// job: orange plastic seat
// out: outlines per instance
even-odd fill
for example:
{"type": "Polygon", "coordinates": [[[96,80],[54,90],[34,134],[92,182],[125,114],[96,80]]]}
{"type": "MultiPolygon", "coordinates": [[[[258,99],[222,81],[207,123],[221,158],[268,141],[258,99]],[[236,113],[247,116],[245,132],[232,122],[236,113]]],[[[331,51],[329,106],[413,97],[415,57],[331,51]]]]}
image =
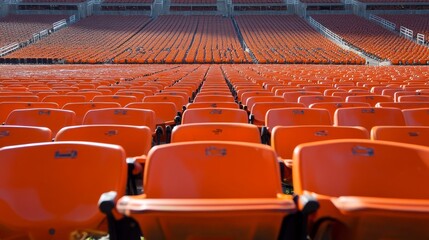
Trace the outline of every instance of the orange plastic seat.
{"type": "Polygon", "coordinates": [[[299,144],[320,141],[336,139],[354,138],[359,139],[369,139],[369,134],[367,130],[361,127],[341,127],[335,126],[313,125],[308,126],[277,126],[272,129],[270,144],[277,154],[280,162],[282,162],[283,172],[282,180],[288,184],[292,183],[292,167],[293,163],[292,159],[294,150],[299,144]]]}
{"type": "MultiPolygon", "coordinates": [[[[279,238],[283,218],[296,212],[296,206],[292,200],[292,196],[282,194],[279,179],[279,171],[275,153],[268,147],[258,144],[231,142],[204,141],[196,142],[173,143],[152,148],[149,154],[144,175],[144,184],[145,194],[138,196],[129,196],[121,198],[116,205],[119,212],[137,221],[145,239],[184,239],[195,238],[202,239],[274,239],[279,238]]],[[[294,227],[282,226],[289,230],[294,231],[294,227]]]]}
{"type": "Polygon", "coordinates": [[[15,125],[32,126],[45,127],[49,128],[52,132],[52,136],[55,136],[58,131],[62,128],[68,126],[75,125],[75,113],[72,111],[59,109],[41,108],[34,108],[32,109],[18,109],[11,112],[7,118],[5,122],[6,125],[15,125]]]}
{"type": "Polygon", "coordinates": [[[95,102],[97,103],[91,102],[76,102],[72,103],[68,103],[63,106],[62,109],[74,111],[76,115],[75,121],[77,125],[82,124],[83,120],[84,117],[89,110],[97,109],[110,108],[117,108],[121,107],[119,103],[111,102],[95,102]]]}
{"type": "Polygon", "coordinates": [[[406,109],[402,110],[403,115],[407,126],[429,126],[429,108],[417,108],[415,109],[406,109]]]}
{"type": "Polygon", "coordinates": [[[429,221],[429,189],[422,186],[422,183],[429,182],[429,148],[416,145],[383,141],[346,139],[316,142],[299,145],[295,150],[293,158],[293,174],[294,190],[296,194],[308,193],[313,195],[320,203],[320,208],[315,219],[312,219],[312,238],[334,239],[423,239],[429,236],[429,229],[427,225],[429,221]],[[396,178],[393,185],[391,177],[396,178]]]}
{"type": "Polygon", "coordinates": [[[177,126],[173,129],[171,141],[173,143],[177,142],[198,141],[236,141],[240,142],[261,143],[260,133],[258,127],[249,124],[235,123],[193,123],[191,124],[186,124],[177,126]]]}
{"type": "Polygon", "coordinates": [[[118,103],[123,107],[128,104],[134,102],[138,102],[137,97],[133,96],[125,95],[97,95],[99,96],[95,96],[92,100],[92,102],[114,102],[118,103]]]}
{"type": "Polygon", "coordinates": [[[148,127],[144,126],[118,125],[117,124],[113,125],[104,124],[102,125],[83,125],[66,127],[61,129],[57,134],[54,141],[85,141],[96,142],[120,145],[125,151],[127,157],[134,157],[146,155],[152,146],[152,132],[148,127]]]}
{"type": "Polygon", "coordinates": [[[188,102],[188,100],[181,96],[175,95],[156,95],[154,96],[146,96],[143,100],[143,102],[171,102],[175,104],[177,109],[180,111],[184,108],[182,107],[185,106],[188,102]]]}
{"type": "Polygon", "coordinates": [[[160,125],[164,124],[170,125],[174,125],[175,123],[175,119],[178,114],[181,110],[176,109],[176,105],[174,103],[168,102],[136,102],[134,103],[130,103],[125,106],[125,108],[129,108],[146,109],[154,111],[156,116],[156,124],[160,125]]]}
{"type": "Polygon", "coordinates": [[[65,104],[75,102],[86,102],[87,100],[85,96],[81,95],[51,95],[47,96],[42,99],[42,102],[54,102],[58,104],[61,109],[65,104]]]}
{"type": "Polygon", "coordinates": [[[0,96],[0,103],[3,102],[37,102],[39,101],[39,97],[35,95],[10,95],[6,96],[0,96]]]}
{"type": "Polygon", "coordinates": [[[33,143],[44,142],[48,142],[52,141],[52,133],[50,129],[45,127],[18,126],[10,125],[0,125],[0,147],[22,144],[33,143]]]}
{"type": "Polygon", "coordinates": [[[313,95],[306,95],[298,97],[298,98],[297,102],[300,103],[304,104],[307,108],[308,107],[312,104],[322,102],[344,102],[344,99],[340,97],[331,96],[313,95]]]}
{"type": "Polygon", "coordinates": [[[285,101],[282,97],[276,96],[255,96],[247,99],[245,108],[246,110],[251,111],[251,110],[256,103],[261,102],[285,102],[285,101]]]}
{"type": "Polygon", "coordinates": [[[0,102],[0,123],[2,123],[6,120],[8,115],[14,110],[18,109],[37,108],[59,108],[58,104],[54,103],[31,102],[0,102]]]}
{"type": "Polygon", "coordinates": [[[305,107],[304,104],[300,103],[286,102],[258,102],[253,105],[253,106],[250,112],[250,116],[249,117],[250,123],[260,126],[265,125],[265,117],[267,112],[271,109],[283,108],[298,107],[305,107]]]}
{"type": "Polygon", "coordinates": [[[398,102],[422,102],[429,103],[429,95],[406,95],[398,97],[398,102]]]}
{"type": "Polygon", "coordinates": [[[202,102],[234,102],[234,99],[232,95],[228,96],[220,95],[205,95],[203,96],[197,95],[194,100],[193,102],[195,103],[202,102]]]}
{"type": "Polygon", "coordinates": [[[272,109],[267,112],[265,120],[267,128],[271,132],[275,126],[285,126],[308,125],[332,125],[331,119],[328,111],[324,109],[319,109],[297,108],[280,108],[278,109],[272,109]]]}
{"type": "Polygon", "coordinates": [[[382,102],[393,102],[393,98],[391,96],[383,95],[360,95],[356,96],[350,96],[346,97],[346,102],[364,102],[369,103],[371,107],[374,107],[377,103],[382,102]]]}
{"type": "Polygon", "coordinates": [[[144,109],[118,108],[105,108],[99,109],[89,110],[86,114],[83,120],[83,124],[87,125],[98,124],[112,124],[127,125],[142,126],[146,126],[150,128],[152,132],[155,132],[156,124],[156,119],[155,112],[151,110],[144,109]]]}
{"type": "Polygon", "coordinates": [[[246,111],[241,109],[219,108],[198,108],[194,109],[188,109],[183,113],[182,120],[182,124],[194,123],[215,122],[223,122],[244,123],[248,123],[248,117],[246,111]]]}
{"type": "Polygon", "coordinates": [[[287,92],[283,93],[283,97],[286,102],[297,102],[299,97],[307,95],[319,95],[323,96],[323,94],[317,91],[296,91],[292,92],[287,92]]]}
{"type": "Polygon", "coordinates": [[[421,108],[429,108],[429,102],[381,102],[376,104],[376,107],[391,107],[398,108],[404,110],[404,109],[421,108]]]}
{"type": "Polygon", "coordinates": [[[376,140],[392,141],[397,142],[429,146],[429,127],[425,126],[380,126],[376,127],[373,127],[371,131],[371,139],[376,140]]]}
{"type": "Polygon", "coordinates": [[[278,126],[273,128],[271,136],[271,145],[281,159],[292,159],[294,148],[299,145],[299,144],[326,140],[351,138],[362,139],[369,139],[369,133],[365,128],[359,127],[343,127],[337,126],[315,125],[308,125],[306,126],[278,126]]]}
{"type": "Polygon", "coordinates": [[[53,239],[72,239],[85,233],[93,234],[98,237],[101,231],[107,231],[99,228],[105,218],[99,210],[97,203],[102,193],[108,191],[117,191],[120,197],[125,191],[127,172],[127,166],[123,149],[116,145],[112,145],[84,142],[49,142],[10,146],[0,149],[0,157],[2,164],[0,171],[0,183],[2,204],[0,204],[0,227],[2,231],[0,235],[6,239],[21,239],[25,238],[38,240],[53,239]]]}
{"type": "Polygon", "coordinates": [[[203,108],[226,108],[239,109],[240,106],[237,103],[233,102],[203,102],[195,103],[196,102],[187,104],[186,109],[203,108]]]}
{"type": "Polygon", "coordinates": [[[360,126],[365,128],[369,131],[371,131],[371,128],[375,126],[401,126],[405,125],[404,117],[401,110],[396,108],[377,108],[357,107],[352,108],[343,108],[339,109],[335,112],[334,121],[334,126],[360,126]]]}
{"type": "Polygon", "coordinates": [[[369,103],[359,102],[321,102],[317,103],[314,103],[309,106],[309,108],[324,109],[328,110],[332,119],[333,120],[335,113],[336,110],[340,108],[360,107],[370,107],[370,105],[369,103]]]}

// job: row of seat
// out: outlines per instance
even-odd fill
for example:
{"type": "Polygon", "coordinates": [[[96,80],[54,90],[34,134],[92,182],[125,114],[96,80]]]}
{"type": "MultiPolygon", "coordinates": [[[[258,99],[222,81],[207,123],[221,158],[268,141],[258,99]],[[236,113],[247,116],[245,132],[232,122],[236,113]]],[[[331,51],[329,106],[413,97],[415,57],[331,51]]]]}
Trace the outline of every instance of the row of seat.
{"type": "Polygon", "coordinates": [[[352,239],[393,237],[397,239],[424,238],[427,234],[427,191],[420,187],[422,182],[427,182],[427,163],[429,153],[426,147],[380,141],[342,139],[299,145],[293,155],[293,181],[297,198],[282,194],[279,178],[279,171],[275,152],[266,146],[248,143],[211,141],[198,141],[165,145],[153,148],[149,153],[144,172],[144,195],[124,195],[128,169],[124,149],[117,145],[83,142],[62,142],[19,145],[0,148],[2,163],[0,176],[4,202],[1,206],[0,224],[2,237],[30,236],[34,239],[61,239],[89,234],[99,233],[103,219],[101,212],[106,214],[110,239],[140,239],[141,234],[148,239],[184,239],[195,236],[203,238],[214,237],[241,239],[267,238],[306,239],[308,221],[313,235],[341,239],[352,239]],[[18,192],[13,182],[19,183],[20,188],[30,188],[34,191],[18,192]],[[399,181],[392,185],[389,177],[396,176],[400,172],[399,181]],[[377,228],[370,227],[377,222],[377,228]],[[38,156],[38,161],[34,161],[34,156],[38,156]],[[403,159],[407,159],[407,164],[403,164],[403,159]],[[331,157],[334,150],[336,158],[331,157]],[[98,200],[100,210],[96,209],[98,200]],[[33,208],[25,208],[30,204],[33,208]],[[365,178],[360,177],[365,172],[365,178]]]}

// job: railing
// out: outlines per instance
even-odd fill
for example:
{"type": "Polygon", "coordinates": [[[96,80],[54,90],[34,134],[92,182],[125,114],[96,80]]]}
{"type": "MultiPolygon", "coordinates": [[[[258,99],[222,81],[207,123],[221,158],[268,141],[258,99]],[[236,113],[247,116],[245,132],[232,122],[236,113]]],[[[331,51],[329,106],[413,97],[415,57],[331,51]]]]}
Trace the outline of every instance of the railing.
{"type": "Polygon", "coordinates": [[[69,17],[69,23],[72,24],[76,22],[76,15],[73,15],[69,17]]]}
{"type": "Polygon", "coordinates": [[[4,47],[0,48],[0,57],[4,56],[9,53],[18,49],[19,48],[19,44],[17,43],[13,43],[4,47]]]}
{"type": "Polygon", "coordinates": [[[391,30],[395,30],[396,28],[396,24],[389,21],[385,19],[375,15],[371,14],[369,17],[369,19],[374,21],[378,23],[391,30]]]}
{"type": "Polygon", "coordinates": [[[414,38],[413,37],[413,30],[407,28],[403,26],[401,26],[400,29],[400,35],[410,39],[414,38]]]}
{"type": "Polygon", "coordinates": [[[416,39],[418,44],[424,45],[425,43],[425,36],[423,34],[419,33],[418,32],[417,37],[416,39]]]}
{"type": "Polygon", "coordinates": [[[326,36],[327,36],[337,42],[343,45],[345,45],[345,43],[343,39],[338,35],[333,32],[318,22],[311,17],[307,18],[309,19],[310,24],[314,26],[317,29],[323,34],[326,36]]]}
{"type": "Polygon", "coordinates": [[[53,31],[56,31],[66,26],[67,26],[67,21],[64,19],[61,20],[54,23],[53,24],[53,31]]]}

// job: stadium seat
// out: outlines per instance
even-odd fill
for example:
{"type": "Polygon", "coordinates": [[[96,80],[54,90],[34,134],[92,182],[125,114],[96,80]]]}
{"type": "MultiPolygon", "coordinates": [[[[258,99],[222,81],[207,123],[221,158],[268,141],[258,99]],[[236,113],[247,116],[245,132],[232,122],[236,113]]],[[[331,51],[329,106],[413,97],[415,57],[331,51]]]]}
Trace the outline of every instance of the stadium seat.
{"type": "Polygon", "coordinates": [[[116,191],[119,197],[125,192],[127,172],[127,166],[123,149],[117,145],[83,142],[49,142],[10,146],[1,148],[0,153],[2,164],[0,171],[0,183],[2,204],[0,206],[0,219],[1,237],[7,239],[21,239],[25,238],[38,240],[51,239],[75,239],[85,235],[99,237],[106,234],[107,229],[100,229],[105,218],[98,208],[97,203],[101,194],[110,191],[116,191]],[[100,236],[100,231],[105,232],[100,236]]]}
{"type": "Polygon", "coordinates": [[[348,139],[315,142],[299,145],[295,150],[293,158],[293,174],[294,190],[297,195],[304,193],[311,194],[320,202],[320,208],[316,218],[311,219],[311,238],[316,239],[421,239],[429,235],[429,230],[427,226],[429,219],[428,211],[429,205],[429,190],[421,185],[429,180],[428,168],[429,150],[425,147],[415,145],[383,141],[348,139]]]}
{"type": "Polygon", "coordinates": [[[429,146],[429,127],[425,126],[380,126],[376,127],[373,127],[371,131],[371,139],[376,140],[392,141],[397,142],[429,146]]]}
{"type": "Polygon", "coordinates": [[[6,146],[23,144],[32,143],[44,142],[48,142],[52,141],[52,133],[50,129],[45,127],[38,127],[14,125],[0,125],[0,148],[6,146]]]}
{"type": "MultiPolygon", "coordinates": [[[[173,143],[152,148],[147,159],[144,177],[144,195],[123,197],[118,200],[116,207],[119,212],[137,221],[145,239],[186,239],[196,237],[206,239],[255,239],[259,238],[275,239],[284,237],[286,231],[299,231],[302,223],[292,220],[297,208],[291,196],[282,194],[279,179],[279,169],[274,151],[268,147],[258,144],[231,142],[204,141],[196,142],[173,143]]],[[[310,213],[317,209],[312,201],[308,206],[312,205],[310,213]]],[[[109,204],[111,209],[101,209],[108,213],[116,206],[109,204]]],[[[120,232],[129,232],[125,228],[120,232]]],[[[296,235],[290,238],[300,238],[296,235]]]]}
{"type": "Polygon", "coordinates": [[[405,122],[404,117],[401,110],[396,108],[378,108],[356,107],[351,108],[341,108],[336,111],[334,117],[334,126],[360,126],[365,128],[369,131],[371,131],[371,128],[375,126],[404,126],[405,122]]]}
{"type": "Polygon", "coordinates": [[[117,108],[121,107],[119,103],[111,102],[103,102],[105,103],[99,102],[95,102],[97,103],[91,102],[75,102],[71,103],[66,103],[61,109],[74,111],[76,115],[75,121],[77,125],[81,125],[86,114],[89,110],[97,109],[110,108],[117,108]]]}
{"type": "Polygon", "coordinates": [[[429,126],[429,108],[416,108],[414,109],[406,109],[402,110],[403,115],[407,126],[429,126]]]}
{"type": "Polygon", "coordinates": [[[115,124],[124,125],[145,126],[149,127],[153,133],[155,133],[156,123],[156,119],[155,112],[151,110],[142,109],[120,108],[105,108],[99,109],[89,110],[86,114],[83,120],[82,124],[86,125],[99,124],[115,124]]]}
{"type": "Polygon", "coordinates": [[[246,111],[240,109],[220,108],[199,108],[195,109],[188,109],[183,113],[182,120],[182,124],[194,123],[215,122],[221,122],[244,123],[248,123],[248,116],[246,111]]]}
{"type": "Polygon", "coordinates": [[[304,104],[300,103],[286,102],[256,102],[250,110],[249,122],[256,125],[261,126],[265,125],[265,117],[267,112],[272,109],[282,108],[299,107],[305,108],[304,104]]]}
{"type": "Polygon", "coordinates": [[[118,124],[103,124],[101,125],[83,125],[64,127],[58,132],[54,140],[57,141],[81,141],[96,142],[120,145],[125,151],[126,157],[136,157],[146,155],[152,146],[152,133],[151,129],[145,126],[120,125],[118,124]]]}
{"type": "Polygon", "coordinates": [[[33,108],[31,109],[18,109],[11,112],[7,118],[5,122],[6,125],[17,125],[30,126],[45,127],[49,128],[52,132],[53,138],[59,130],[64,127],[68,126],[75,125],[75,113],[72,111],[59,109],[41,108],[33,108]]]}
{"type": "Polygon", "coordinates": [[[173,143],[177,142],[198,141],[235,141],[240,142],[261,143],[261,139],[259,129],[255,126],[249,124],[235,123],[191,123],[177,126],[173,129],[171,141],[173,143]]]}
{"type": "Polygon", "coordinates": [[[7,118],[10,113],[14,110],[18,109],[37,108],[59,108],[58,104],[54,103],[31,102],[0,102],[0,123],[3,123],[7,118]]]}

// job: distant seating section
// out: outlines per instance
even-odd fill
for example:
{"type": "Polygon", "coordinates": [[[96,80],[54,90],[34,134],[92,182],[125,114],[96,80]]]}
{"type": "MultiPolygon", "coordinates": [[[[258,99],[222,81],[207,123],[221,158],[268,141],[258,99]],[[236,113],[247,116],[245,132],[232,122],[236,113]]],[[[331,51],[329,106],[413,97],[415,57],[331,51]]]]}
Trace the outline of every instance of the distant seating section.
{"type": "Polygon", "coordinates": [[[238,63],[250,61],[250,57],[242,48],[239,42],[230,19],[219,16],[161,16],[140,31],[121,48],[125,50],[115,57],[115,62],[121,63],[127,61],[142,63],[238,63]],[[159,29],[163,29],[163,34],[159,34],[159,29]]]}
{"type": "Polygon", "coordinates": [[[419,33],[424,34],[426,38],[426,41],[428,41],[429,33],[429,15],[427,14],[415,14],[399,15],[386,14],[382,15],[378,15],[381,17],[396,24],[396,29],[399,30],[400,26],[403,26],[409,29],[413,30],[414,37],[415,36],[419,33]]]}
{"type": "Polygon", "coordinates": [[[429,61],[429,48],[419,45],[392,32],[370,21],[355,15],[314,15],[313,18],[320,23],[329,29],[338,34],[347,42],[363,50],[369,55],[375,56],[383,60],[388,60],[395,64],[427,64],[429,61]]]}
{"type": "Polygon", "coordinates": [[[69,18],[65,15],[10,15],[0,19],[0,48],[8,45],[14,43],[18,43],[22,42],[27,41],[32,38],[32,35],[46,29],[51,28],[53,23],[62,19],[69,18]]]}
{"type": "Polygon", "coordinates": [[[126,48],[122,49],[118,48],[129,38],[133,36],[143,25],[149,21],[149,17],[145,16],[92,16],[82,20],[75,24],[37,43],[18,51],[7,56],[10,58],[25,58],[29,59],[34,58],[64,59],[69,63],[87,63],[106,62],[114,56],[123,52],[126,48]]]}
{"type": "Polygon", "coordinates": [[[244,40],[255,56],[257,60],[261,63],[314,63],[318,64],[323,63],[340,63],[361,64],[365,63],[364,59],[355,54],[350,51],[346,51],[325,38],[302,19],[297,16],[261,16],[237,16],[236,19],[243,35],[244,40]]]}

